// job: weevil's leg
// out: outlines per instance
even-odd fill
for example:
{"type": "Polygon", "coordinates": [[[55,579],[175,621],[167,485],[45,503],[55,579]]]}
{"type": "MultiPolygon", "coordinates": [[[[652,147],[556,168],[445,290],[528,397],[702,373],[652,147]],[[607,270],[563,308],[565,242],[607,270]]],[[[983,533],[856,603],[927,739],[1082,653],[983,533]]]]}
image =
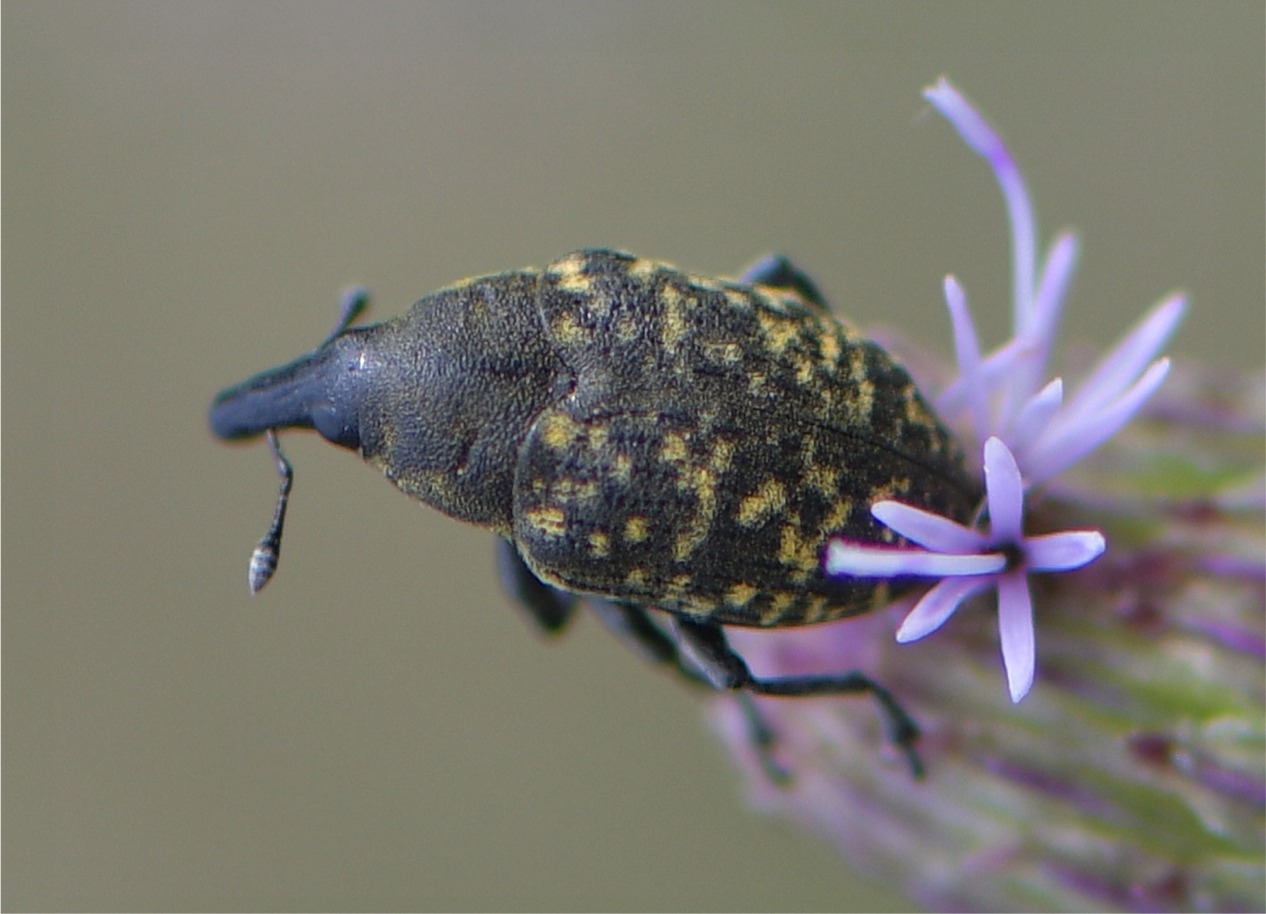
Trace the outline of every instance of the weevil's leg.
{"type": "Polygon", "coordinates": [[[738,277],[743,283],[758,284],[794,291],[807,301],[829,310],[829,306],[821,292],[811,278],[784,254],[772,254],[764,257],[753,263],[738,277]]]}
{"type": "Polygon", "coordinates": [[[912,773],[916,780],[923,777],[923,765],[914,747],[919,735],[918,726],[887,689],[863,674],[855,671],[836,675],[806,675],[766,679],[753,676],[744,660],[730,646],[721,627],[715,623],[695,621],[679,617],[674,619],[674,625],[684,648],[717,688],[746,690],[758,694],[774,696],[798,696],[868,692],[874,696],[884,716],[888,739],[904,753],[912,773]]]}
{"type": "Polygon", "coordinates": [[[682,657],[676,643],[650,616],[646,608],[638,604],[595,598],[588,601],[595,613],[607,628],[629,647],[650,663],[671,666],[682,676],[695,684],[708,685],[708,680],[682,657]]]}
{"type": "MultiPolygon", "coordinates": [[[[589,604],[610,631],[650,662],[671,667],[684,678],[697,685],[711,686],[709,679],[679,650],[677,642],[655,623],[645,607],[637,604],[595,599],[591,599],[589,604]]],[[[739,696],[750,740],[769,779],[774,783],[783,784],[790,782],[790,774],[773,759],[772,752],[776,737],[748,692],[740,692],[739,696]]]]}
{"type": "Polygon", "coordinates": [[[777,736],[768,722],[762,714],[750,691],[740,690],[736,696],[742,709],[748,739],[755,750],[766,777],[773,783],[780,785],[789,785],[793,778],[791,773],[774,759],[773,750],[777,742],[777,736]]]}
{"type": "Polygon", "coordinates": [[[501,537],[497,537],[496,556],[499,576],[504,590],[511,599],[525,608],[541,629],[548,633],[556,633],[563,628],[573,613],[577,602],[575,595],[554,587],[540,580],[528,567],[512,543],[501,537]]]}

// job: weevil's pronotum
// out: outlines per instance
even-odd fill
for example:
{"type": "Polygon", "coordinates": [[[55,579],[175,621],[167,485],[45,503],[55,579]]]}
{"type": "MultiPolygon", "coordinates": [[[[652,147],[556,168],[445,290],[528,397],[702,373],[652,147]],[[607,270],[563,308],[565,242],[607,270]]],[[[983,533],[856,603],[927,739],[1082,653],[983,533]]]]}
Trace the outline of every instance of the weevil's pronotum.
{"type": "Polygon", "coordinates": [[[224,440],[268,435],[284,480],[275,521],[251,563],[251,589],[262,587],[275,567],[291,473],[274,431],[308,427],[381,469],[401,491],[447,514],[494,531],[503,584],[545,629],[558,630],[583,598],[609,625],[653,657],[713,686],[773,696],[870,692],[880,703],[890,736],[918,773],[917,727],[886,689],[860,672],[770,679],[755,677],[726,641],[723,625],[778,627],[823,622],[876,609],[892,596],[885,583],[827,578],[820,562],[829,536],[888,542],[892,534],[870,517],[871,502],[888,497],[967,521],[981,495],[958,450],[903,370],[881,348],[832,316],[812,282],[781,256],[760,261],[735,281],[707,279],[616,251],[576,251],[541,270],[527,269],[467,280],[422,298],[404,315],[375,325],[351,326],[365,299],[351,295],[337,326],[316,350],[219,393],[210,412],[211,428],[224,440]],[[668,613],[675,639],[647,612],[653,608],[668,613]]]}

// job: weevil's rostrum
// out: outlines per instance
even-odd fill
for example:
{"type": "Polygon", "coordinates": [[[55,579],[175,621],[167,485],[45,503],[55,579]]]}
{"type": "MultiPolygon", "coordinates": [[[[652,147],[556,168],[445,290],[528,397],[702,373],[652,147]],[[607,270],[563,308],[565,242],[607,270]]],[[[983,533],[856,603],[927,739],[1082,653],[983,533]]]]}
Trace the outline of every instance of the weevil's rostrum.
{"type": "MultiPolygon", "coordinates": [[[[659,263],[601,249],[578,251],[546,267],[470,279],[425,297],[402,317],[346,332],[306,359],[334,358],[342,368],[317,370],[324,389],[298,396],[315,420],[294,422],[295,416],[259,417],[244,434],[289,424],[314,426],[334,442],[356,447],[403,491],[459,519],[481,524],[510,537],[535,575],[560,588],[646,604],[727,624],[772,626],[818,622],[864,611],[888,598],[874,583],[830,580],[821,571],[821,553],[829,535],[879,541],[890,535],[870,518],[870,503],[890,496],[950,516],[969,517],[979,495],[956,446],[925,405],[909,376],[883,350],[795,289],[700,278],[659,263]]],[[[229,422],[243,416],[242,387],[275,390],[275,373],[267,373],[218,397],[212,423],[224,437],[235,437],[229,422]]]]}

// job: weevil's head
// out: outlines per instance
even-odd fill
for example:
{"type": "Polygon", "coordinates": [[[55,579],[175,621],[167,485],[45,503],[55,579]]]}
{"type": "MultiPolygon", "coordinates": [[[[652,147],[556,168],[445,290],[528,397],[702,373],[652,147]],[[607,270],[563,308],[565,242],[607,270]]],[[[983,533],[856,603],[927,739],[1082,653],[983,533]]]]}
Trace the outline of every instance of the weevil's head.
{"type": "Polygon", "coordinates": [[[521,445],[545,404],[567,392],[573,382],[543,333],[535,296],[537,275],[522,271],[462,283],[424,297],[403,315],[376,324],[347,328],[360,300],[351,297],[336,328],[321,346],[287,364],[259,374],[218,394],[210,409],[210,428],[220,439],[241,440],[291,428],[313,429],[332,443],[357,452],[405,493],[458,519],[499,530],[509,530],[515,473],[521,445]]]}
{"type": "Polygon", "coordinates": [[[262,372],[219,393],[213,401],[209,416],[212,432],[224,440],[238,440],[256,437],[267,431],[291,428],[314,429],[331,443],[354,450],[361,449],[361,416],[366,397],[374,382],[377,363],[366,356],[366,332],[373,328],[353,328],[339,333],[311,352],[277,368],[262,372]]]}

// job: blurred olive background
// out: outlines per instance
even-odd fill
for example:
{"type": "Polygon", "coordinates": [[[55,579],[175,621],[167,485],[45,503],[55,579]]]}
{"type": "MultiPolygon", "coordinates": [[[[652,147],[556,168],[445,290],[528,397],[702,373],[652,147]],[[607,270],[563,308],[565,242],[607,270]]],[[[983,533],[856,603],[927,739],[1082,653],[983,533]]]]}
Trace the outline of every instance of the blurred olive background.
{"type": "Polygon", "coordinates": [[[920,88],[945,72],[976,100],[1008,137],[1035,194],[1044,235],[1071,224],[1081,229],[1084,252],[1065,335],[1105,343],[1172,287],[1189,289],[1194,308],[1172,350],[1235,366],[1260,366],[1263,354],[1263,10],[1261,4],[748,4],[8,3],[3,16],[4,322],[3,901],[6,909],[877,908],[907,905],[895,887],[867,883],[811,838],[748,812],[729,764],[705,728],[699,696],[647,668],[588,617],[548,644],[502,598],[492,573],[490,536],[417,507],[352,456],[303,434],[285,438],[297,475],[280,573],[261,596],[247,594],[246,559],[271,516],[277,479],[265,447],[222,447],[205,430],[205,409],[217,389],[311,348],[330,327],[343,286],[364,281],[382,318],[453,279],[548,261],[580,245],[615,245],[707,274],[732,274],[761,252],[783,249],[809,269],[841,310],[863,324],[887,322],[948,355],[941,277],[954,270],[968,289],[991,344],[1004,337],[1010,275],[1004,211],[987,169],[921,101],[920,88]]]}

